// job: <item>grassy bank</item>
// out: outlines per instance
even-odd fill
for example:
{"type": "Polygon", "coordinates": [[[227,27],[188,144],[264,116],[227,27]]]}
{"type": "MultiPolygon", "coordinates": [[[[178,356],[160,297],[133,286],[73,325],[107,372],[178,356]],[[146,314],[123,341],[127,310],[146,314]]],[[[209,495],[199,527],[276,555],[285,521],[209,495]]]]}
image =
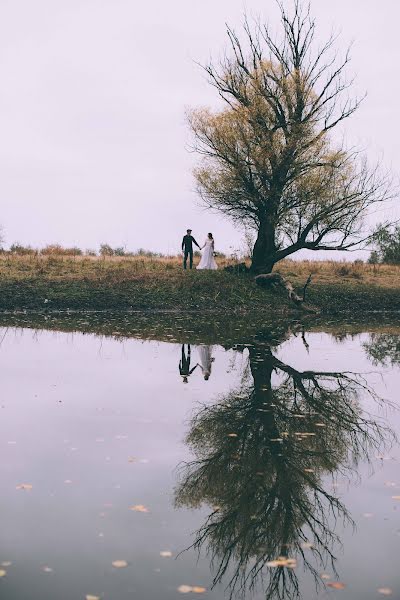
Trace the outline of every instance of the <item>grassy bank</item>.
{"type": "MultiPolygon", "coordinates": [[[[1,255],[0,260],[0,310],[117,310],[148,310],[201,311],[212,309],[219,311],[261,311],[276,314],[285,314],[294,311],[283,292],[276,292],[259,289],[250,275],[233,275],[222,270],[230,261],[220,259],[218,272],[183,271],[179,259],[149,259],[137,257],[110,257],[23,256],[1,255]]],[[[309,302],[325,313],[332,314],[346,312],[389,311],[400,310],[400,268],[395,266],[340,263],[331,262],[285,261],[279,265],[279,271],[301,289],[309,274],[313,272],[313,280],[308,293],[309,302]]]]}

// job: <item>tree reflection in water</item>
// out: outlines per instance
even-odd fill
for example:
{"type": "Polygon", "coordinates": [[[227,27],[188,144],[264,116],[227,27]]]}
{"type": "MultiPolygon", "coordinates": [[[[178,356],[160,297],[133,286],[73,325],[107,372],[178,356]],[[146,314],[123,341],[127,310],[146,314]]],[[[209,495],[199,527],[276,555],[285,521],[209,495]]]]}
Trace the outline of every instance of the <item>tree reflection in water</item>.
{"type": "Polygon", "coordinates": [[[375,365],[380,365],[384,366],[400,364],[400,337],[398,334],[382,333],[373,333],[369,335],[369,340],[365,343],[363,345],[369,357],[375,365]]]}
{"type": "Polygon", "coordinates": [[[338,520],[352,524],[351,516],[335,493],[328,490],[327,476],[351,476],[360,460],[368,459],[370,451],[392,442],[392,432],[362,410],[360,400],[365,394],[376,401],[381,401],[360,375],[348,372],[299,371],[275,357],[272,349],[287,336],[286,332],[273,341],[270,334],[264,335],[253,345],[236,348],[239,352],[248,351],[248,366],[239,388],[212,405],[204,407],[193,420],[186,440],[196,459],[183,467],[176,495],[176,506],[197,507],[205,503],[213,510],[196,534],[193,548],[205,548],[209,554],[215,574],[213,585],[221,582],[228,573],[228,587],[232,593],[253,588],[259,581],[263,582],[268,600],[299,597],[300,593],[296,569],[285,566],[272,567],[266,564],[280,557],[301,560],[314,577],[316,583],[321,581],[318,571],[329,562],[334,569],[334,548],[340,541],[334,529],[338,520]]]}

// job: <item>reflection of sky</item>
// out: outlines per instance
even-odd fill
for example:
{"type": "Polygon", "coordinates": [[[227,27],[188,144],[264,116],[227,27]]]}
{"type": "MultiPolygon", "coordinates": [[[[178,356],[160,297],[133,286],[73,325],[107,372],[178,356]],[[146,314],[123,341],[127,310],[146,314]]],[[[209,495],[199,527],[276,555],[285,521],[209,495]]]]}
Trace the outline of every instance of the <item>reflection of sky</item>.
{"type": "MultiPolygon", "coordinates": [[[[239,247],[239,236],[227,222],[196,209],[194,187],[190,172],[195,158],[186,151],[188,136],[184,113],[187,106],[217,105],[219,99],[193,61],[206,62],[210,55],[218,56],[226,46],[225,23],[238,27],[245,9],[251,14],[259,14],[274,23],[274,3],[263,0],[205,0],[196,3],[179,0],[145,2],[78,0],[59,1],[47,0],[4,0],[0,7],[0,75],[2,86],[0,97],[0,195],[3,208],[1,218],[8,244],[17,241],[38,246],[58,241],[63,244],[98,248],[100,242],[174,252],[178,250],[182,232],[190,225],[201,241],[211,228],[220,248],[239,247]]],[[[372,0],[317,0],[312,8],[318,19],[317,44],[330,33],[332,26],[343,33],[340,50],[355,39],[349,73],[358,75],[354,93],[362,94],[368,89],[368,98],[359,112],[345,127],[351,142],[367,147],[373,158],[384,153],[384,162],[398,170],[399,158],[398,140],[393,128],[393,116],[397,111],[400,83],[395,71],[399,56],[398,37],[399,6],[397,0],[386,0],[383,4],[372,0]]]]}
{"type": "MultiPolygon", "coordinates": [[[[0,382],[1,412],[0,429],[2,494],[0,498],[0,561],[13,560],[4,584],[8,600],[27,596],[23,590],[32,589],[31,600],[48,600],[57,591],[57,598],[83,597],[87,593],[105,592],[104,596],[120,600],[137,595],[145,600],[176,598],[176,589],[180,584],[209,585],[208,560],[196,562],[194,554],[185,554],[177,561],[159,558],[159,551],[170,550],[175,554],[190,544],[191,534],[205,514],[200,511],[175,510],[171,507],[177,464],[189,458],[183,442],[190,418],[199,402],[209,403],[238,383],[244,356],[213,347],[215,360],[210,380],[205,383],[198,368],[185,386],[179,374],[180,345],[132,340],[121,342],[87,335],[8,330],[0,349],[1,378],[0,382]],[[115,574],[110,567],[111,560],[125,559],[132,563],[128,570],[115,574]],[[129,506],[142,503],[151,509],[151,514],[130,513],[129,506]],[[15,491],[15,486],[21,483],[33,484],[32,492],[15,491]],[[39,570],[44,564],[53,567],[55,572],[49,577],[39,570]]],[[[399,453],[396,448],[389,454],[398,460],[373,460],[374,475],[368,467],[361,467],[362,485],[349,487],[339,480],[342,498],[357,524],[357,531],[348,530],[341,534],[345,552],[338,550],[340,579],[348,584],[349,597],[362,600],[376,598],[376,588],[386,586],[396,589],[398,581],[393,561],[400,544],[398,511],[391,496],[400,494],[398,465],[399,453]],[[396,482],[397,488],[385,486],[388,481],[396,482]]],[[[368,377],[380,395],[397,400],[399,369],[384,369],[383,381],[359,345],[364,336],[338,344],[327,334],[305,334],[310,347],[308,355],[300,337],[287,341],[277,353],[280,359],[298,369],[373,371],[368,377]]],[[[389,413],[391,424],[400,431],[398,416],[389,413]]],[[[208,596],[216,600],[223,597],[221,588],[208,596]]],[[[198,356],[196,347],[192,346],[193,366],[198,356]]],[[[306,582],[304,590],[313,593],[306,582]]]]}

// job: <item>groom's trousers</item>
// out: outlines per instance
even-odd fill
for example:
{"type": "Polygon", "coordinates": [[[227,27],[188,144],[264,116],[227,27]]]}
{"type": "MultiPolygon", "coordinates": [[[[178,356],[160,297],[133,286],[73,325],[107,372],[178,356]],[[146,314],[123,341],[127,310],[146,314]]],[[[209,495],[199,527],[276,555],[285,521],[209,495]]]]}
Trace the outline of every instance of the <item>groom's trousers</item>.
{"type": "Polygon", "coordinates": [[[187,266],[187,259],[189,255],[189,265],[190,269],[192,269],[193,263],[193,250],[185,249],[184,252],[183,268],[186,270],[187,266]]]}

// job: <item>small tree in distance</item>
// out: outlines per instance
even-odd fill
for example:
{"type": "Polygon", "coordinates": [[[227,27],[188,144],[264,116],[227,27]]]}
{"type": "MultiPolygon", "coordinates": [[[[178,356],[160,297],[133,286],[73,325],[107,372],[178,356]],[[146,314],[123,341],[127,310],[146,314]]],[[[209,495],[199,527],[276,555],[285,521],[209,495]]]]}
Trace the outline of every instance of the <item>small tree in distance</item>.
{"type": "Polygon", "coordinates": [[[376,249],[371,252],[369,260],[369,264],[376,264],[380,263],[389,264],[400,264],[400,225],[395,226],[393,229],[387,226],[381,224],[377,228],[373,236],[373,243],[376,249]]]}
{"type": "Polygon", "coordinates": [[[204,69],[226,106],[216,113],[208,109],[195,109],[187,116],[195,139],[194,148],[203,158],[195,173],[199,193],[207,207],[221,212],[241,225],[255,229],[256,237],[253,250],[251,270],[256,273],[270,273],[277,262],[301,249],[318,250],[348,250],[357,248],[367,242],[370,236],[364,227],[369,208],[388,199],[390,186],[387,176],[380,175],[378,167],[370,168],[364,156],[353,150],[348,150],[332,141],[331,132],[357,110],[360,101],[348,98],[347,91],[351,83],[345,79],[344,72],[349,60],[348,52],[341,62],[332,51],[336,40],[331,36],[319,50],[314,44],[315,22],[308,7],[302,8],[300,0],[293,0],[293,12],[289,13],[280,1],[282,39],[275,40],[268,26],[257,22],[252,28],[246,18],[244,25],[244,44],[232,28],[227,30],[232,52],[231,57],[225,56],[217,65],[209,64],[204,69]]]}

